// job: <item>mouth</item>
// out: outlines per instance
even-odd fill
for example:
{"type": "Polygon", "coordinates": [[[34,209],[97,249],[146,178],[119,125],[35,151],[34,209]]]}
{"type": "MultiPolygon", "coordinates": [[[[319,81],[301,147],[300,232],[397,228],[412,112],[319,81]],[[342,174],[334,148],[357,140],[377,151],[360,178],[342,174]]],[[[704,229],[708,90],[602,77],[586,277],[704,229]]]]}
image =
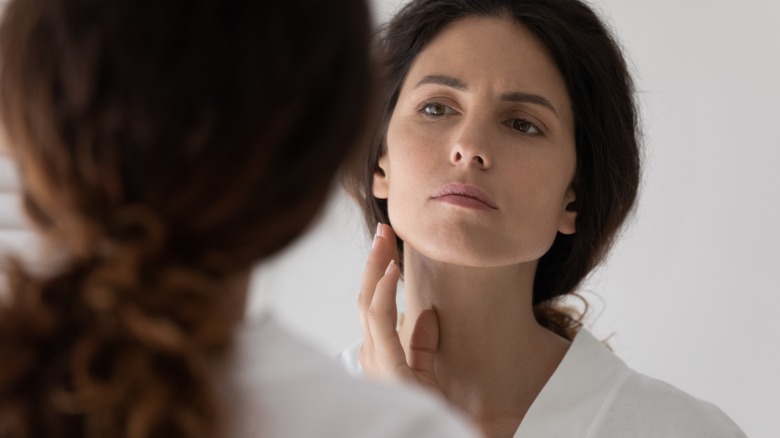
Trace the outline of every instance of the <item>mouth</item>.
{"type": "Polygon", "coordinates": [[[481,210],[497,210],[498,208],[494,201],[485,193],[473,186],[455,183],[445,185],[438,189],[431,198],[435,200],[441,201],[463,207],[481,210]]]}

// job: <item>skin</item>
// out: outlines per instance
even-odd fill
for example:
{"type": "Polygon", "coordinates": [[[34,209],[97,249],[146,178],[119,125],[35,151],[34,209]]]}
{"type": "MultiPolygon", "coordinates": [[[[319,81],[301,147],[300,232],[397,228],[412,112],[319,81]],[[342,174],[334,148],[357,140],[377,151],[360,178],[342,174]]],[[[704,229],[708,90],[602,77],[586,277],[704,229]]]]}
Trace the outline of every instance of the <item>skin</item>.
{"type": "Polygon", "coordinates": [[[364,340],[360,360],[366,374],[380,378],[411,380],[431,388],[467,414],[490,437],[512,437],[532,403],[565,354],[570,343],[537,324],[532,311],[532,285],[538,260],[550,247],[557,233],[575,233],[574,193],[571,187],[576,165],[573,115],[565,83],[542,44],[525,27],[507,19],[470,17],[455,22],[443,30],[415,60],[405,80],[386,135],[387,149],[374,176],[374,196],[387,200],[392,227],[380,224],[363,276],[359,303],[364,340]],[[394,232],[404,240],[405,320],[396,331],[395,293],[399,276],[394,232]],[[484,202],[474,201],[471,194],[447,194],[450,187],[476,189],[484,202]]]}

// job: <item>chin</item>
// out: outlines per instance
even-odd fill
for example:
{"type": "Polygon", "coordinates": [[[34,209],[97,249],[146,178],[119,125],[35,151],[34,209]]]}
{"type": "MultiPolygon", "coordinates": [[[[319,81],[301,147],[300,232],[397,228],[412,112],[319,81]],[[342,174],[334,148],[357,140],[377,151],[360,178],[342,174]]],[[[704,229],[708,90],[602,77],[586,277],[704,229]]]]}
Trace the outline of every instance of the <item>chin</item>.
{"type": "MultiPolygon", "coordinates": [[[[555,234],[545,239],[524,239],[522,235],[501,232],[501,227],[486,227],[482,224],[473,224],[454,221],[446,224],[438,223],[427,223],[423,220],[415,222],[402,220],[393,225],[398,237],[405,242],[405,253],[409,254],[409,249],[431,260],[455,265],[473,267],[502,267],[538,261],[550,248],[554,240],[555,234]]],[[[540,236],[551,233],[524,233],[540,236]]]]}
{"type": "Polygon", "coordinates": [[[424,257],[438,262],[461,266],[479,268],[494,268],[535,262],[545,253],[538,251],[527,251],[519,250],[515,247],[505,247],[508,245],[497,245],[492,242],[474,242],[462,241],[458,242],[448,241],[424,242],[416,241],[410,242],[406,241],[405,251],[408,255],[410,249],[424,257]]]}

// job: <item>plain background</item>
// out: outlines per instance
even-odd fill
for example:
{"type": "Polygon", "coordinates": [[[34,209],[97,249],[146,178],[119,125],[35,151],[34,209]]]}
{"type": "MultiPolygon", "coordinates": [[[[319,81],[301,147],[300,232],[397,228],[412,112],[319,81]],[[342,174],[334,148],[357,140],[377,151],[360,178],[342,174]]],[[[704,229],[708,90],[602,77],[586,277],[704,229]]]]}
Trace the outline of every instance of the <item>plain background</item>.
{"type": "MultiPolygon", "coordinates": [[[[591,307],[588,325],[634,368],[718,405],[752,437],[778,437],[780,432],[775,416],[780,412],[780,328],[777,323],[780,306],[780,205],[780,4],[778,0],[748,0],[735,7],[732,2],[699,0],[604,0],[593,3],[621,39],[637,82],[645,132],[645,175],[638,211],[605,265],[593,274],[582,290],[591,307]]],[[[360,338],[356,301],[360,275],[369,244],[358,210],[339,191],[309,234],[256,270],[249,313],[273,309],[288,325],[330,355],[360,338]]],[[[0,157],[0,251],[29,250],[34,241],[24,227],[18,208],[17,190],[10,164],[0,157]]],[[[396,0],[376,1],[378,22],[384,20],[398,6],[396,0]]]]}

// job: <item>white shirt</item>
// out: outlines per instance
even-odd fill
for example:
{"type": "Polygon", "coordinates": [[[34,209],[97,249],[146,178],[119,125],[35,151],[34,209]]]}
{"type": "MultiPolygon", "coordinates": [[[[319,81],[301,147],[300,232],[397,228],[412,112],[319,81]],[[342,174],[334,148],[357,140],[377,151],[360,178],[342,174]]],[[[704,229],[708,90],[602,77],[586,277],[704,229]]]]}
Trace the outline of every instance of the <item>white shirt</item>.
{"type": "MultiPolygon", "coordinates": [[[[714,405],[695,398],[664,382],[645,376],[631,369],[585,329],[581,329],[573,341],[563,359],[529,409],[515,434],[514,438],[561,438],[565,437],[590,438],[707,438],[746,437],[733,421],[714,405]]],[[[340,362],[353,373],[362,373],[358,359],[360,343],[340,353],[340,362]]]]}
{"type": "Polygon", "coordinates": [[[237,336],[231,370],[221,388],[225,398],[230,416],[227,421],[233,428],[228,435],[236,437],[289,438],[318,437],[401,438],[424,437],[458,438],[477,437],[477,433],[442,402],[416,388],[404,386],[388,386],[350,376],[333,359],[317,352],[284,330],[272,317],[266,315],[261,318],[246,322],[237,336]]]}

